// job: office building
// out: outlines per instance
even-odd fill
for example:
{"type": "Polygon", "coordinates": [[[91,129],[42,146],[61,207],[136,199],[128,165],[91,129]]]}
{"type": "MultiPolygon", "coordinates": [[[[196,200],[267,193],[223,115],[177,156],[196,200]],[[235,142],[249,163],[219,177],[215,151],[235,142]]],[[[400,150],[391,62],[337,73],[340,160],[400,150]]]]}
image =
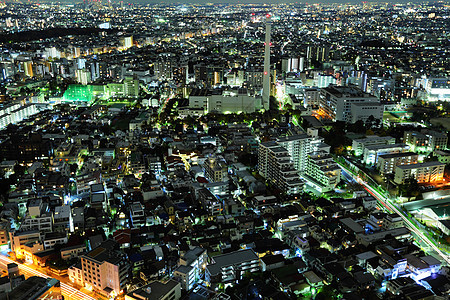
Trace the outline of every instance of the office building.
{"type": "Polygon", "coordinates": [[[358,122],[356,121],[361,121],[365,122],[372,117],[379,120],[380,124],[383,119],[384,105],[377,103],[368,103],[363,102],[363,103],[351,103],[350,117],[348,118],[348,122],[353,123],[358,122]]]}
{"type": "Polygon", "coordinates": [[[336,86],[332,85],[320,90],[320,107],[319,114],[324,117],[337,121],[341,121],[352,122],[353,119],[352,114],[352,104],[358,103],[360,106],[354,111],[362,111],[366,104],[368,107],[374,104],[379,104],[380,102],[378,98],[362,91],[356,87],[346,86],[336,86]]]}

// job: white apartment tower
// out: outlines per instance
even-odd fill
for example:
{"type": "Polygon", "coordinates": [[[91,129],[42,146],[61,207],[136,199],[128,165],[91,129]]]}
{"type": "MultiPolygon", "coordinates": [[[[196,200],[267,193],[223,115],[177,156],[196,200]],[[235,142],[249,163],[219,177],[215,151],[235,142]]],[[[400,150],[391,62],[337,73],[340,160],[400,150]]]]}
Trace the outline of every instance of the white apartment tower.
{"type": "Polygon", "coordinates": [[[294,167],[290,155],[286,149],[275,142],[267,142],[259,144],[258,157],[258,171],[265,179],[287,194],[299,194],[303,189],[304,182],[300,178],[298,172],[294,167]]]}

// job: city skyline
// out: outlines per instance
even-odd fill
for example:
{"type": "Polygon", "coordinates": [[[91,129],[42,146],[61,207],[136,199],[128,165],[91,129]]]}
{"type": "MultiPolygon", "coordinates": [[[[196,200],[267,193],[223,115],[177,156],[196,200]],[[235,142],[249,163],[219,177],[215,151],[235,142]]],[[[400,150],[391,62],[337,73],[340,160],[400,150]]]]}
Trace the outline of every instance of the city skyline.
{"type": "Polygon", "coordinates": [[[408,3],[357,2],[353,3],[256,3],[252,1],[228,3],[130,3],[126,1],[31,2],[0,2],[0,270],[0,299],[134,300],[168,299],[172,300],[311,299],[315,300],[362,299],[446,299],[450,293],[450,55],[450,5],[444,2],[408,3]]]}

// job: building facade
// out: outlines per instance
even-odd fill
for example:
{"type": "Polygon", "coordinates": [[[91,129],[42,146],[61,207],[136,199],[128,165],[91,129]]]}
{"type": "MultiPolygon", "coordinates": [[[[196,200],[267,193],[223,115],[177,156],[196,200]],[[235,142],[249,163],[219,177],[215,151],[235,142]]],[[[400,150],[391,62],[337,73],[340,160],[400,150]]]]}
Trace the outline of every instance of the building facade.
{"type": "Polygon", "coordinates": [[[400,184],[405,183],[408,179],[412,178],[416,179],[418,183],[437,182],[443,181],[444,170],[446,165],[437,161],[430,161],[432,162],[419,163],[415,164],[405,165],[396,166],[395,172],[394,183],[400,184]]]}

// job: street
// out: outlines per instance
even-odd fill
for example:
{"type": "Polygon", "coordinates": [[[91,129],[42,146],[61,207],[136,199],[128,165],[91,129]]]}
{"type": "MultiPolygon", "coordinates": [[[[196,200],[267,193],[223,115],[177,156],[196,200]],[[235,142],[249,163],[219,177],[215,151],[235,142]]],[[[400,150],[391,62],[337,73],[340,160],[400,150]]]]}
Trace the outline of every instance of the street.
{"type": "MultiPolygon", "coordinates": [[[[52,277],[40,272],[35,270],[23,264],[14,261],[0,253],[0,268],[6,270],[7,270],[7,264],[11,263],[15,263],[19,266],[19,270],[21,274],[22,274],[27,278],[32,276],[36,276],[46,278],[52,277]]],[[[65,299],[70,300],[97,300],[94,298],[65,283],[61,282],[60,284],[61,288],[61,292],[65,298],[65,299]]]]}
{"type": "Polygon", "coordinates": [[[360,184],[365,187],[368,192],[377,199],[377,201],[390,210],[396,213],[401,216],[405,224],[415,235],[421,239],[420,242],[425,244],[433,250],[443,260],[450,265],[450,257],[446,254],[441,251],[429,238],[424,235],[422,231],[415,226],[389,199],[370,186],[367,182],[363,181],[360,177],[356,175],[340,163],[338,163],[343,170],[345,172],[349,174],[360,184]]]}

